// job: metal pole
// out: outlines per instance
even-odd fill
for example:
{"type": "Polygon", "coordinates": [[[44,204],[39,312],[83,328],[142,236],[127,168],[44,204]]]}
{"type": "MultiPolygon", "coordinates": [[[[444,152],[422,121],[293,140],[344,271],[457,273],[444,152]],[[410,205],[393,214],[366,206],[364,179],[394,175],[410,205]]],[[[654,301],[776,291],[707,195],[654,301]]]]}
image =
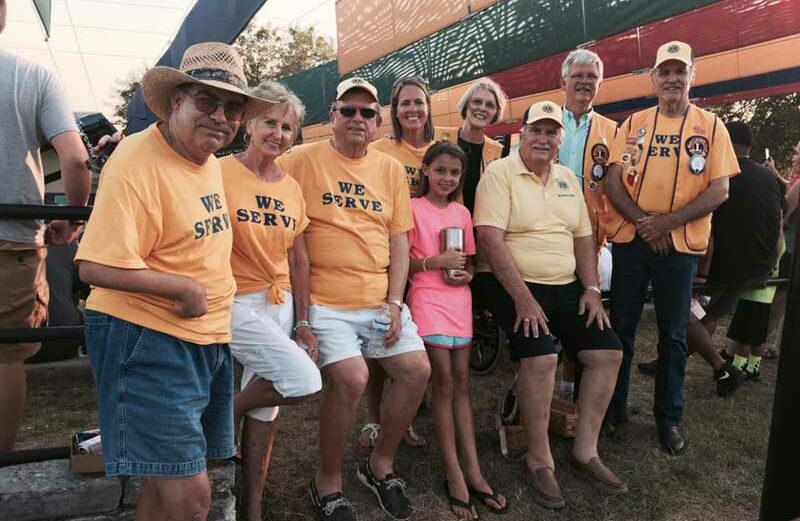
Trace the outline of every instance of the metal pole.
{"type": "Polygon", "coordinates": [[[38,342],[56,340],[78,340],[82,341],[84,338],[84,326],[53,326],[41,328],[16,328],[0,329],[0,349],[2,349],[2,344],[9,344],[29,342],[38,342]]]}
{"type": "Polygon", "coordinates": [[[0,219],[68,219],[75,220],[88,219],[92,209],[91,207],[75,206],[40,205],[5,204],[0,204],[0,219]]]}
{"type": "Polygon", "coordinates": [[[36,449],[23,450],[8,452],[0,452],[0,468],[4,467],[31,463],[56,459],[66,459],[70,457],[70,446],[52,447],[36,449]]]}
{"type": "MultiPolygon", "coordinates": [[[[795,248],[786,308],[775,391],[766,465],[762,492],[760,521],[787,521],[800,517],[800,494],[798,494],[798,469],[800,469],[800,452],[797,445],[800,435],[800,381],[796,373],[800,365],[800,249],[795,248]]],[[[795,244],[800,236],[799,227],[795,244]]]]}

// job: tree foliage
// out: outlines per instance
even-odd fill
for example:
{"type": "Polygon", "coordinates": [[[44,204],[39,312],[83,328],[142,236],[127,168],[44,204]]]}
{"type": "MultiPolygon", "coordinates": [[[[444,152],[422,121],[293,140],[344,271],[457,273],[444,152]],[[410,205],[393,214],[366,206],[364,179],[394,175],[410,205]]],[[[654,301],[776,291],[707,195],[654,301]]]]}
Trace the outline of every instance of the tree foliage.
{"type": "Polygon", "coordinates": [[[794,147],[800,139],[800,94],[795,93],[786,95],[755,99],[725,104],[710,108],[724,121],[741,120],[746,122],[750,125],[754,135],[754,140],[751,155],[756,161],[764,161],[765,148],[768,148],[777,168],[782,174],[787,175],[790,169],[794,147]]]}
{"type": "MultiPolygon", "coordinates": [[[[296,26],[285,29],[266,25],[261,27],[249,26],[237,39],[233,44],[243,58],[248,85],[253,86],[265,80],[272,80],[297,73],[325,62],[335,59],[336,53],[332,40],[317,33],[313,27],[302,27],[296,26]]],[[[139,89],[144,70],[140,69],[132,72],[124,79],[117,80],[116,84],[115,103],[113,115],[113,124],[123,128],[127,125],[126,109],[135,92],[139,89]]]]}
{"type": "Polygon", "coordinates": [[[244,60],[246,74],[249,85],[254,86],[265,80],[273,80],[294,74],[336,58],[336,53],[332,41],[328,38],[318,34],[312,26],[304,28],[297,26],[281,29],[266,25],[261,27],[248,27],[237,39],[234,44],[244,60]]]}
{"type": "Polygon", "coordinates": [[[127,107],[136,92],[140,87],[142,77],[144,73],[144,69],[138,69],[129,73],[125,80],[119,79],[115,82],[116,90],[116,97],[118,100],[114,107],[112,123],[119,128],[125,128],[127,125],[127,107]]]}

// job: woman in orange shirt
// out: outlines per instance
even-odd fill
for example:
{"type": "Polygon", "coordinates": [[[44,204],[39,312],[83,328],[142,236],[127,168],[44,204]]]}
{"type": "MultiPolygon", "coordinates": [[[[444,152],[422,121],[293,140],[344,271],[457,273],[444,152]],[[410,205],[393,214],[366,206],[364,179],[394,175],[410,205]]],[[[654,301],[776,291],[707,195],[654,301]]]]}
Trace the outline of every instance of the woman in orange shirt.
{"type": "Polygon", "coordinates": [[[309,293],[309,265],[303,234],[308,222],[304,200],[299,184],[275,163],[275,159],[292,145],[302,125],[304,107],[298,98],[280,83],[265,82],[251,91],[267,99],[283,101],[264,113],[256,115],[247,121],[245,129],[246,151],[221,159],[227,206],[234,234],[231,265],[237,287],[231,323],[231,352],[244,367],[241,389],[234,397],[234,421],[237,426],[242,418],[243,501],[248,520],[261,520],[261,499],[274,436],[274,422],[278,405],[296,403],[321,390],[321,376],[315,364],[317,343],[308,321],[309,293]]]}

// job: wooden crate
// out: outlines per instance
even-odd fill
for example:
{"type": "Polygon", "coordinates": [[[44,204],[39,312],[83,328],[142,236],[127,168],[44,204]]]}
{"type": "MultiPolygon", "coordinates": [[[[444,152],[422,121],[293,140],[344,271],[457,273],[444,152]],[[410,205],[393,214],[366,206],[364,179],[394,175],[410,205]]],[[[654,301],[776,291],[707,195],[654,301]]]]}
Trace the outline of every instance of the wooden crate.
{"type": "MultiPolygon", "coordinates": [[[[577,407],[574,403],[554,397],[551,403],[549,431],[561,437],[574,438],[578,419],[577,407]]],[[[499,435],[501,452],[504,457],[509,457],[509,453],[527,450],[527,442],[525,428],[521,425],[503,425],[500,416],[496,413],[495,420],[499,435]]]]}

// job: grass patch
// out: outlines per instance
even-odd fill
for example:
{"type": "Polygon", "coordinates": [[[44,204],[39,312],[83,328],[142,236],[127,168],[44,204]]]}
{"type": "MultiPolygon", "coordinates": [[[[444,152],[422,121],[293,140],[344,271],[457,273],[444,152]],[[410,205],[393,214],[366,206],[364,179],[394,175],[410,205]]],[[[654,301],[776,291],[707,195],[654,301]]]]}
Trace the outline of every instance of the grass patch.
{"type": "MultiPolygon", "coordinates": [[[[658,451],[652,412],[653,380],[634,371],[629,405],[639,412],[611,438],[601,438],[601,457],[629,484],[630,494],[612,499],[598,492],[579,477],[567,464],[571,442],[551,436],[551,444],[568,508],[556,513],[535,505],[528,490],[518,454],[508,461],[501,456],[493,416],[499,397],[513,374],[510,363],[503,360],[491,375],[471,379],[478,448],[484,472],[490,482],[510,499],[511,511],[501,519],[509,521],[567,520],[574,521],[676,521],[755,520],[758,516],[777,363],[766,361],[762,364],[762,381],[745,383],[732,398],[718,398],[710,369],[698,355],[689,359],[685,389],[687,405],[682,426],[690,444],[686,454],[676,459],[658,451]]],[[[18,449],[67,444],[71,432],[96,425],[96,401],[90,372],[86,366],[68,369],[33,370],[29,375],[28,405],[18,449]]],[[[280,520],[314,519],[307,497],[307,487],[316,465],[318,397],[303,404],[284,408],[279,418],[273,459],[264,499],[265,519],[280,520]]],[[[399,448],[396,471],[407,480],[416,511],[414,519],[419,521],[452,520],[442,488],[444,477],[437,448],[433,442],[427,449],[399,448]]],[[[367,454],[356,448],[357,427],[351,435],[345,458],[345,490],[361,520],[385,520],[371,494],[356,480],[355,469],[367,454]]],[[[650,317],[640,327],[635,363],[655,357],[656,329],[650,317]]],[[[432,441],[433,429],[429,409],[424,408],[415,423],[415,428],[432,441]]],[[[485,519],[492,516],[479,506],[479,514],[485,519]]],[[[721,334],[715,338],[719,347],[725,342],[721,334]]],[[[721,324],[719,329],[723,336],[728,324],[721,324]]],[[[363,407],[356,426],[363,423],[363,407]]]]}

